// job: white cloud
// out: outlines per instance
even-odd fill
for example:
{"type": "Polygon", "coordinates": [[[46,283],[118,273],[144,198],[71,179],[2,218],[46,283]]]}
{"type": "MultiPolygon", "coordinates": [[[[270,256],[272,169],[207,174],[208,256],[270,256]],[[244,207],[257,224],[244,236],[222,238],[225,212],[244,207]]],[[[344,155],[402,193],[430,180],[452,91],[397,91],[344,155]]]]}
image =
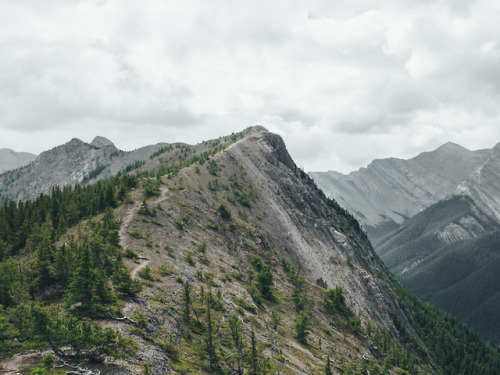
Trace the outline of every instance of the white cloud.
{"type": "Polygon", "coordinates": [[[248,1],[183,1],[81,0],[76,2],[20,0],[0,4],[0,146],[39,152],[77,136],[88,141],[98,134],[107,136],[125,150],[151,143],[178,141],[195,142],[239,130],[260,122],[283,136],[298,164],[309,170],[350,170],[367,164],[374,158],[393,156],[408,157],[451,140],[470,148],[489,147],[500,140],[498,103],[500,98],[500,30],[497,19],[500,5],[492,1],[443,1],[385,0],[374,5],[371,1],[248,1]]]}

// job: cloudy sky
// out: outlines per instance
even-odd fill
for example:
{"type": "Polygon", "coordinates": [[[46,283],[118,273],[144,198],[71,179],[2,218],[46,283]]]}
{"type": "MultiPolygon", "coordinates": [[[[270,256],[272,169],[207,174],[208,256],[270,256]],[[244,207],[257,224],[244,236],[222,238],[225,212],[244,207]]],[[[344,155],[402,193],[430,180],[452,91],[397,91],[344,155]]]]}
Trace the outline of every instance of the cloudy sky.
{"type": "Polygon", "coordinates": [[[283,136],[294,159],[308,171],[335,170],[346,172],[365,166],[373,159],[392,156],[408,158],[452,140],[470,149],[493,147],[500,139],[500,3],[492,0],[336,0],[276,0],[272,1],[250,0],[43,0],[0,0],[0,147],[37,153],[77,137],[89,143],[96,134],[108,137],[121,149],[128,150],[151,143],[181,141],[193,143],[238,131],[250,125],[260,124],[283,136]]]}

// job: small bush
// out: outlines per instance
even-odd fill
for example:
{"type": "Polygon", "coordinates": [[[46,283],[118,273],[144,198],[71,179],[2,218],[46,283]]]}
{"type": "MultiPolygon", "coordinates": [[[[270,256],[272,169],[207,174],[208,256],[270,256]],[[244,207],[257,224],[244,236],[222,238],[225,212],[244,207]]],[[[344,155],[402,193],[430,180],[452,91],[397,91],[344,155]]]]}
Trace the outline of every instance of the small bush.
{"type": "Polygon", "coordinates": [[[129,230],[127,233],[134,238],[138,239],[142,239],[143,237],[141,233],[136,229],[131,229],[133,230],[129,230]]]}
{"type": "Polygon", "coordinates": [[[125,252],[125,257],[131,259],[137,259],[138,257],[138,255],[132,250],[128,248],[127,248],[125,252]]]}
{"type": "Polygon", "coordinates": [[[137,272],[138,276],[145,280],[154,281],[154,278],[152,274],[151,273],[151,268],[148,266],[146,266],[137,272]]]}
{"type": "Polygon", "coordinates": [[[224,204],[222,204],[217,208],[218,212],[222,219],[226,220],[230,220],[231,218],[231,214],[230,212],[224,204]]]}

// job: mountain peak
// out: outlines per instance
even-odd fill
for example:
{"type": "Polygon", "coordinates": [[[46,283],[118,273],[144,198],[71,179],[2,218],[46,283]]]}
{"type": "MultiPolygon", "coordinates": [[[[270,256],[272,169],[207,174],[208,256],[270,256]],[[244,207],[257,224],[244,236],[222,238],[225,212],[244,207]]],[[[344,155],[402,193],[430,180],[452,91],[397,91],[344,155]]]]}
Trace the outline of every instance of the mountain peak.
{"type": "Polygon", "coordinates": [[[245,134],[251,133],[254,132],[256,133],[261,132],[267,132],[268,130],[264,126],[260,125],[254,125],[246,128],[243,132],[245,134]]]}
{"type": "Polygon", "coordinates": [[[96,136],[90,144],[91,145],[98,148],[108,147],[112,146],[114,147],[115,146],[112,141],[102,136],[96,136]]]}
{"type": "Polygon", "coordinates": [[[471,151],[462,146],[452,142],[447,142],[435,150],[436,151],[454,152],[454,153],[458,152],[462,153],[465,152],[469,152],[471,151]]]}

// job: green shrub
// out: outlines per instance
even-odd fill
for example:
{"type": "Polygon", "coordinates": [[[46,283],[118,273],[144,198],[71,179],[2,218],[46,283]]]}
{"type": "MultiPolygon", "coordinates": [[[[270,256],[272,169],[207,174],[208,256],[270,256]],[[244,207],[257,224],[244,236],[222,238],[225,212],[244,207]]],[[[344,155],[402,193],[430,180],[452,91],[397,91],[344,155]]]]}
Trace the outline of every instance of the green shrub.
{"type": "Polygon", "coordinates": [[[145,267],[141,269],[137,272],[138,276],[145,280],[154,281],[154,278],[152,274],[151,273],[151,269],[149,266],[145,266],[145,267]]]}
{"type": "Polygon", "coordinates": [[[137,239],[139,239],[143,238],[142,234],[136,229],[131,229],[133,230],[129,230],[127,233],[131,236],[137,239]]]}

